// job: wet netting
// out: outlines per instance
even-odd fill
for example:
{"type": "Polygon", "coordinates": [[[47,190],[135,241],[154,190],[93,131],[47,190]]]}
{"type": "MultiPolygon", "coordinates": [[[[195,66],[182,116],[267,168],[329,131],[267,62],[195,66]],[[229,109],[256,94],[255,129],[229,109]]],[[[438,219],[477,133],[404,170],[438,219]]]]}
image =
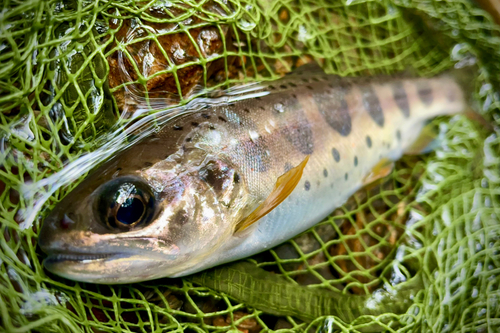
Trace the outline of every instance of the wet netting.
{"type": "Polygon", "coordinates": [[[364,332],[373,331],[406,332],[491,332],[500,330],[500,221],[500,140],[497,135],[499,119],[500,30],[489,14],[469,0],[290,0],[78,1],[6,0],[1,2],[0,30],[0,332],[238,332],[279,331],[364,332]],[[35,199],[22,195],[22,184],[40,181],[62,169],[63,165],[99,148],[106,134],[148,114],[179,104],[185,104],[206,91],[225,89],[239,83],[273,80],[307,62],[318,62],[328,74],[361,76],[411,71],[418,75],[431,76],[458,64],[478,63],[480,69],[474,92],[475,106],[489,124],[460,116],[435,121],[443,142],[435,152],[424,156],[404,157],[381,183],[359,191],[342,207],[317,226],[282,245],[240,263],[181,279],[168,279],[121,286],[94,285],[74,282],[51,275],[42,268],[43,255],[37,247],[37,235],[44,216],[77,182],[58,188],[30,220],[25,213],[36,204],[35,199]]]}

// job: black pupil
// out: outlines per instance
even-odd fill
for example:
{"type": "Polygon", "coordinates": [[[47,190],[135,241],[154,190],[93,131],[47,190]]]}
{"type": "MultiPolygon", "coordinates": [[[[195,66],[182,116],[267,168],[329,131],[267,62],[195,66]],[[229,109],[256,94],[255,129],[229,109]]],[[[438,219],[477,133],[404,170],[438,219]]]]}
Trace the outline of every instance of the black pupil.
{"type": "Polygon", "coordinates": [[[132,224],[138,221],[142,216],[144,212],[145,208],[143,203],[140,199],[136,198],[127,198],[122,204],[118,210],[116,214],[116,219],[123,224],[132,224]]]}

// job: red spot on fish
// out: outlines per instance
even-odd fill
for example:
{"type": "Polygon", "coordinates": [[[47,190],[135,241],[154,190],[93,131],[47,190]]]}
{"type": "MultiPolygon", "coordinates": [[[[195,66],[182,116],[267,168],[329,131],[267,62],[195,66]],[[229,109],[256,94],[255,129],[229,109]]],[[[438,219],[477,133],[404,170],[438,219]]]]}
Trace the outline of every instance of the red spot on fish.
{"type": "Polygon", "coordinates": [[[61,220],[60,221],[60,225],[62,229],[69,229],[74,223],[74,221],[65,214],[61,220]]]}

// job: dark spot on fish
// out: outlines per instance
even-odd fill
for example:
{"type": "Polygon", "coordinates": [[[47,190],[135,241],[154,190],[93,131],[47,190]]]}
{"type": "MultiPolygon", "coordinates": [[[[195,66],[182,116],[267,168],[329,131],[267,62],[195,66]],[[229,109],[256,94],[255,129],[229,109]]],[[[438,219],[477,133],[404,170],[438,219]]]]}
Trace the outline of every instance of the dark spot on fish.
{"type": "Polygon", "coordinates": [[[310,123],[309,122],[300,105],[296,101],[290,100],[284,100],[284,109],[289,110],[295,114],[294,121],[290,122],[284,127],[280,131],[285,138],[292,144],[295,149],[306,155],[312,154],[314,150],[314,139],[310,123]]]}
{"type": "Polygon", "coordinates": [[[264,107],[260,106],[259,108],[264,111],[266,110],[264,107]]]}
{"type": "Polygon", "coordinates": [[[384,115],[377,95],[372,86],[368,86],[361,89],[363,100],[363,104],[368,113],[378,126],[383,127],[384,125],[384,115]]]}
{"type": "Polygon", "coordinates": [[[391,85],[392,90],[394,99],[398,107],[405,117],[408,118],[410,115],[410,110],[409,103],[405,88],[404,87],[403,82],[396,82],[391,85]]]}
{"type": "Polygon", "coordinates": [[[456,99],[457,98],[455,89],[451,88],[450,90],[449,88],[446,94],[446,97],[449,102],[454,102],[456,99]]]}
{"type": "Polygon", "coordinates": [[[340,160],[340,155],[339,151],[335,148],[332,148],[332,153],[334,160],[338,163],[340,160]]]}
{"type": "Polygon", "coordinates": [[[297,85],[291,82],[292,83],[289,83],[290,86],[295,88],[296,86],[297,88],[297,85]]]}
{"type": "Polygon", "coordinates": [[[298,125],[294,125],[285,127],[282,131],[287,139],[297,150],[306,155],[312,154],[314,150],[313,139],[313,135],[312,131],[308,122],[298,125]]]}
{"type": "Polygon", "coordinates": [[[310,182],[306,180],[304,184],[304,187],[306,191],[309,191],[311,186],[310,182]]]}
{"type": "Polygon", "coordinates": [[[347,102],[343,96],[347,93],[343,93],[341,97],[337,99],[327,99],[323,96],[319,95],[314,95],[313,97],[318,109],[323,116],[326,121],[329,125],[331,127],[341,135],[344,136],[348,136],[352,129],[352,125],[348,107],[347,102]]]}
{"type": "Polygon", "coordinates": [[[209,162],[206,166],[200,169],[199,174],[200,178],[206,182],[216,193],[220,193],[224,186],[225,181],[231,179],[227,177],[230,176],[230,170],[222,164],[222,166],[215,162],[209,162]]]}
{"type": "Polygon", "coordinates": [[[240,177],[238,173],[234,173],[233,179],[234,183],[239,183],[240,181],[240,177]]]}
{"type": "Polygon", "coordinates": [[[186,142],[191,142],[192,138],[191,137],[187,137],[189,138],[186,138],[186,142]]]}
{"type": "Polygon", "coordinates": [[[255,99],[260,101],[261,99],[261,97],[256,97],[255,99]]]}
{"type": "Polygon", "coordinates": [[[308,81],[308,79],[304,78],[302,78],[301,81],[304,81],[302,82],[307,83],[308,81]]]}
{"type": "Polygon", "coordinates": [[[311,86],[309,85],[305,86],[310,90],[314,90],[315,89],[311,86]]]}
{"type": "Polygon", "coordinates": [[[334,88],[333,84],[329,83],[328,82],[328,87],[332,89],[334,89],[334,88]]]}
{"type": "Polygon", "coordinates": [[[189,218],[188,215],[185,210],[181,209],[183,210],[178,211],[173,218],[172,221],[175,226],[182,226],[189,222],[189,218]]]}
{"type": "Polygon", "coordinates": [[[328,172],[326,168],[323,170],[323,174],[325,178],[328,177],[328,172]]]}
{"type": "Polygon", "coordinates": [[[209,129],[211,130],[215,130],[215,127],[214,126],[210,126],[209,129]]]}
{"type": "Polygon", "coordinates": [[[397,130],[396,135],[397,138],[400,142],[401,140],[401,134],[400,130],[397,130]]]}
{"type": "Polygon", "coordinates": [[[347,174],[346,172],[344,177],[347,182],[348,179],[348,172],[347,174]]]}
{"type": "Polygon", "coordinates": [[[144,167],[149,167],[153,166],[153,163],[149,162],[145,162],[144,165],[144,167]]]}
{"type": "Polygon", "coordinates": [[[292,169],[293,167],[293,166],[290,162],[286,162],[284,168],[285,173],[292,169]]]}
{"type": "Polygon", "coordinates": [[[267,87],[271,90],[277,89],[273,86],[271,85],[270,85],[267,87]]]}
{"type": "Polygon", "coordinates": [[[358,164],[358,158],[359,157],[355,156],[354,161],[354,166],[356,167],[358,164]]]}
{"type": "Polygon", "coordinates": [[[428,83],[421,82],[417,84],[418,94],[418,95],[420,99],[424,105],[429,106],[433,101],[433,97],[432,88],[428,87],[428,83]]]}
{"type": "Polygon", "coordinates": [[[119,167],[115,170],[120,171],[123,169],[120,167],[119,167]]]}
{"type": "Polygon", "coordinates": [[[203,113],[202,112],[201,116],[206,119],[210,119],[212,117],[210,115],[203,113]]]}
{"type": "Polygon", "coordinates": [[[174,124],[173,129],[177,131],[182,131],[183,129],[183,127],[181,126],[175,125],[174,124]]]}
{"type": "Polygon", "coordinates": [[[366,136],[366,142],[368,147],[371,148],[372,146],[372,141],[370,136],[366,136]]]}
{"type": "Polygon", "coordinates": [[[318,78],[314,77],[311,79],[316,82],[320,82],[320,80],[318,78]]]}
{"type": "Polygon", "coordinates": [[[199,123],[197,122],[191,122],[191,125],[194,127],[198,127],[199,125],[199,123]]]}
{"type": "Polygon", "coordinates": [[[287,87],[287,86],[283,84],[281,85],[280,86],[281,89],[286,89],[287,87]]]}
{"type": "Polygon", "coordinates": [[[228,122],[227,121],[224,117],[220,116],[219,115],[218,119],[224,122],[228,122]]]}
{"type": "Polygon", "coordinates": [[[250,113],[249,109],[245,108],[244,111],[248,113],[250,113]]]}
{"type": "Polygon", "coordinates": [[[294,94],[292,94],[292,97],[295,99],[297,99],[297,96],[294,94]]]}

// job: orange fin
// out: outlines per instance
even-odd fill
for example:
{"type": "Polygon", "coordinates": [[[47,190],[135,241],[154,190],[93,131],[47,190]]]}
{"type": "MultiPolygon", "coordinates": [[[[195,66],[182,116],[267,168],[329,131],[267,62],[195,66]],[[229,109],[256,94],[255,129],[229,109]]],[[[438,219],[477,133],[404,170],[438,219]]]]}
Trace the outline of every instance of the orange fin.
{"type": "Polygon", "coordinates": [[[394,162],[386,158],[383,158],[380,162],[375,165],[371,172],[363,179],[363,185],[366,186],[373,183],[378,180],[390,174],[394,167],[394,162]]]}
{"type": "Polygon", "coordinates": [[[274,188],[271,193],[262,204],[261,204],[251,213],[245,218],[237,224],[235,232],[242,231],[254,223],[274,209],[290,195],[297,185],[302,177],[303,171],[309,159],[308,155],[299,165],[291,169],[278,178],[274,188]]]}

